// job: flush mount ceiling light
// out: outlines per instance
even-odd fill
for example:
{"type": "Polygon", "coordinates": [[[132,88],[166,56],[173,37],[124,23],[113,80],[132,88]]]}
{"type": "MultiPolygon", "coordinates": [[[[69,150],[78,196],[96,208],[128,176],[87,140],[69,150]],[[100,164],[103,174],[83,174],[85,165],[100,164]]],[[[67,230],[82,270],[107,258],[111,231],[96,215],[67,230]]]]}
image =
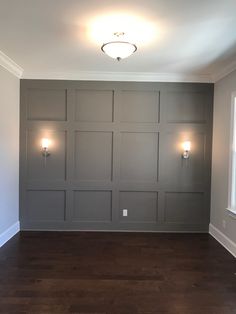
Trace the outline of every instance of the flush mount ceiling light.
{"type": "Polygon", "coordinates": [[[136,45],[129,42],[124,41],[120,40],[124,35],[126,33],[122,32],[117,32],[113,34],[117,37],[117,40],[105,43],[102,45],[101,50],[106,54],[112,58],[116,59],[119,61],[122,59],[126,58],[133,54],[137,49],[137,47],[136,45]]]}

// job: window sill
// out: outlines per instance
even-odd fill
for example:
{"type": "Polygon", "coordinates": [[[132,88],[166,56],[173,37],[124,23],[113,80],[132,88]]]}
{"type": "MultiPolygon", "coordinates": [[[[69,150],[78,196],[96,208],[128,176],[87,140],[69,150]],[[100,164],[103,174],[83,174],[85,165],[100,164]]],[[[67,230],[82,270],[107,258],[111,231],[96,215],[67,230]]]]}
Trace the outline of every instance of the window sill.
{"type": "Polygon", "coordinates": [[[228,213],[231,218],[236,219],[236,210],[229,208],[227,208],[228,213]]]}

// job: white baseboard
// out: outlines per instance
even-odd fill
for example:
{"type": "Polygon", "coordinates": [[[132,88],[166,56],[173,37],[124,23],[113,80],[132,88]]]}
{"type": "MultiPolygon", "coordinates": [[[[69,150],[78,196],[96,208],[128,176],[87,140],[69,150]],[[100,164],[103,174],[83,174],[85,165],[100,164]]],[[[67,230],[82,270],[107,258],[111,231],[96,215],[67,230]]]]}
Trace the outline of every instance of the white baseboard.
{"type": "Polygon", "coordinates": [[[18,220],[16,223],[11,226],[5,231],[1,234],[0,235],[0,247],[2,246],[16,234],[20,231],[20,224],[18,220]]]}
{"type": "MultiPolygon", "coordinates": [[[[223,246],[236,258],[236,243],[235,243],[231,240],[217,228],[211,224],[209,226],[209,233],[223,246]]],[[[0,235],[0,247],[2,246],[8,241],[16,234],[20,231],[20,225],[19,221],[18,221],[1,234],[0,235]]]]}
{"type": "Polygon", "coordinates": [[[209,233],[223,246],[236,258],[236,243],[235,243],[231,240],[217,228],[211,224],[209,226],[209,233]]]}

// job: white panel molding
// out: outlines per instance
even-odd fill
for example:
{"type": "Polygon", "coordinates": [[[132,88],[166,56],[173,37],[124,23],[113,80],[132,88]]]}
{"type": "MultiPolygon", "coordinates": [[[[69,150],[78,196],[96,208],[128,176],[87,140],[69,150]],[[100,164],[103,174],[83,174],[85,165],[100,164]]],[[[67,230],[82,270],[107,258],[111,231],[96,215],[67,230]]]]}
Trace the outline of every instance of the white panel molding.
{"type": "Polygon", "coordinates": [[[220,71],[216,72],[213,76],[213,80],[215,83],[228,75],[235,70],[236,70],[236,60],[235,60],[229,64],[221,69],[220,71]]]}
{"type": "Polygon", "coordinates": [[[0,52],[0,66],[1,66],[17,77],[20,78],[22,77],[23,73],[23,68],[22,68],[16,63],[5,54],[1,51],[0,52]]]}
{"type": "Polygon", "coordinates": [[[209,226],[209,233],[223,246],[236,258],[236,243],[231,240],[217,228],[211,224],[209,226]]]}
{"type": "Polygon", "coordinates": [[[1,234],[0,235],[0,247],[2,246],[8,241],[16,234],[20,231],[20,223],[18,220],[16,223],[11,226],[5,231],[1,234]]]}
{"type": "Polygon", "coordinates": [[[80,71],[76,73],[47,72],[43,73],[39,72],[24,72],[22,79],[43,79],[66,80],[85,80],[92,81],[90,80],[103,81],[124,81],[147,82],[188,82],[211,83],[213,82],[211,75],[195,75],[176,73],[162,73],[140,72],[100,72],[84,71],[80,71]]]}

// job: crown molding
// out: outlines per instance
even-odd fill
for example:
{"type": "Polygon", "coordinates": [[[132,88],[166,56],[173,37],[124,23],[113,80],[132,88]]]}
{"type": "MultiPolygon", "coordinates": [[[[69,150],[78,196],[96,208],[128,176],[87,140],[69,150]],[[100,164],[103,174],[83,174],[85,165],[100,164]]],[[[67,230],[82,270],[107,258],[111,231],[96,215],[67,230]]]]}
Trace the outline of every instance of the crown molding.
{"type": "Polygon", "coordinates": [[[98,72],[84,71],[80,71],[76,73],[46,72],[45,73],[39,72],[24,72],[22,79],[39,79],[68,80],[83,80],[110,81],[125,81],[148,82],[187,82],[210,83],[214,82],[211,75],[193,75],[177,73],[161,73],[139,72],[98,72]]]}
{"type": "Polygon", "coordinates": [[[236,70],[236,60],[234,60],[234,61],[230,63],[214,74],[213,77],[214,83],[218,82],[220,80],[228,75],[235,70],[236,70]]]}
{"type": "Polygon", "coordinates": [[[69,72],[24,72],[23,68],[21,67],[5,54],[0,50],[0,65],[14,75],[19,78],[28,79],[36,79],[67,80],[82,80],[113,81],[125,81],[148,82],[181,82],[204,83],[215,83],[225,77],[236,69],[236,59],[232,62],[212,75],[210,74],[200,74],[198,75],[182,73],[165,73],[143,72],[123,72],[81,71],[71,73],[69,72]]]}
{"type": "Polygon", "coordinates": [[[1,66],[17,77],[20,78],[22,77],[23,73],[23,69],[11,59],[5,54],[1,51],[0,52],[0,66],[1,66]]]}

